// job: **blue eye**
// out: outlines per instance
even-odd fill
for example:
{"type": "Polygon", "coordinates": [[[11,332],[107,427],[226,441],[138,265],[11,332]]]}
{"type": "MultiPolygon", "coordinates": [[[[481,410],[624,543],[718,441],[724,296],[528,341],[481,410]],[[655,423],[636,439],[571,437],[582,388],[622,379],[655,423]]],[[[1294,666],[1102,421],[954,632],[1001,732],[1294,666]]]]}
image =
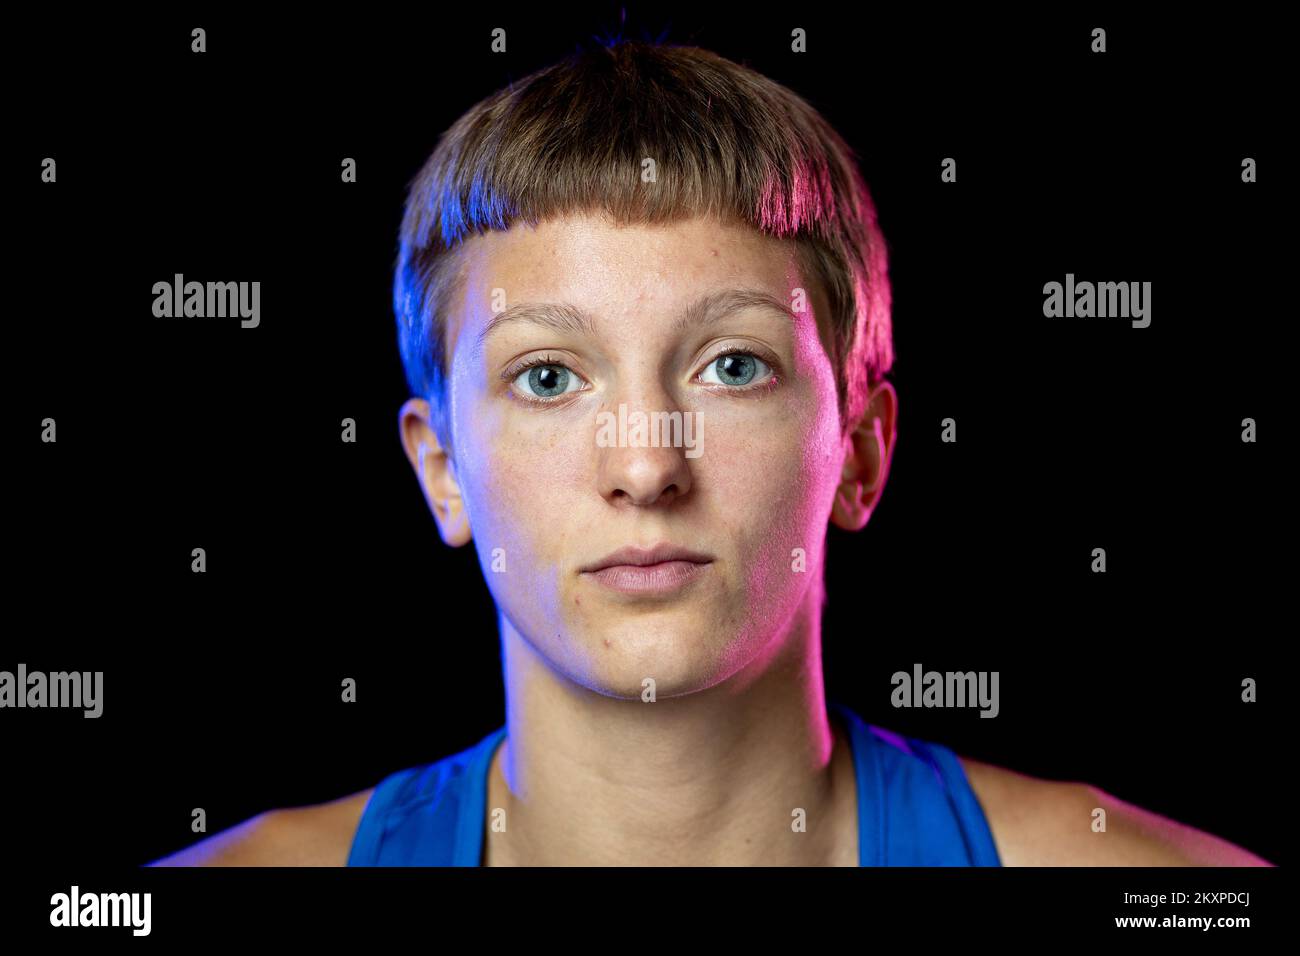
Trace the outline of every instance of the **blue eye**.
{"type": "Polygon", "coordinates": [[[721,384],[735,386],[744,386],[750,384],[757,378],[762,378],[771,374],[771,368],[761,359],[751,353],[741,352],[732,352],[720,356],[703,371],[701,380],[709,384],[721,384]],[[716,376],[713,380],[708,379],[710,372],[716,376]]]}
{"type": "Polygon", "coordinates": [[[514,384],[526,395],[536,398],[551,398],[572,391],[578,390],[579,380],[577,376],[564,366],[556,364],[538,364],[521,371],[514,380],[514,384]]]}

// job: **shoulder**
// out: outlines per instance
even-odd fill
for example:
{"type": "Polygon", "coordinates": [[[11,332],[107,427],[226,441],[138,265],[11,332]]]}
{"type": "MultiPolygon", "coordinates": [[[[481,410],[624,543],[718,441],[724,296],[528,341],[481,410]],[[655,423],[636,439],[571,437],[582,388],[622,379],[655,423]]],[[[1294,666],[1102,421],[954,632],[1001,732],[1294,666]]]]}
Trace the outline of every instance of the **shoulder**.
{"type": "Polygon", "coordinates": [[[958,758],[986,817],[1004,865],[1013,866],[1268,866],[1269,862],[1225,840],[1127,803],[1096,787],[1083,783],[1039,779],[964,757],[958,758]],[[1104,819],[1105,830],[1099,829],[1099,822],[1104,819]]]}
{"type": "Polygon", "coordinates": [[[362,814],[374,788],[367,789],[329,802],[308,806],[270,810],[148,865],[155,866],[342,866],[346,864],[353,838],[362,814]]]}

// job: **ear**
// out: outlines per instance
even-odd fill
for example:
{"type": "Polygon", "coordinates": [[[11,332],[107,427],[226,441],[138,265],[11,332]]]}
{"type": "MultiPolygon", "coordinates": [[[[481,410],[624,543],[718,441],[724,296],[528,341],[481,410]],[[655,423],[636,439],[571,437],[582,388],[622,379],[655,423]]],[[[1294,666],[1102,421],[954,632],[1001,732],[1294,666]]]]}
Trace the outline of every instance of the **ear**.
{"type": "Polygon", "coordinates": [[[451,547],[463,546],[473,538],[456,476],[454,463],[438,439],[427,399],[410,398],[404,403],[399,412],[399,430],[404,450],[415,472],[438,527],[442,540],[451,547]]]}
{"type": "Polygon", "coordinates": [[[897,395],[892,385],[883,378],[870,394],[861,420],[846,438],[841,483],[837,489],[831,515],[832,521],[841,529],[856,531],[865,526],[882,493],[888,472],[896,437],[897,395]]]}

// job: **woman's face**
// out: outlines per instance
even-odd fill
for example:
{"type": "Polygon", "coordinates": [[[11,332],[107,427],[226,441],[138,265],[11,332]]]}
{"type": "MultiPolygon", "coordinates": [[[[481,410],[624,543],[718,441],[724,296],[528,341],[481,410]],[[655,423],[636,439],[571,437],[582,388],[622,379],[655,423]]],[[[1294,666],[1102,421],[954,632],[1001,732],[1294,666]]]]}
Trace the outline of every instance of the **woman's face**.
{"type": "Polygon", "coordinates": [[[558,672],[608,696],[637,697],[650,677],[659,697],[707,688],[775,649],[801,602],[819,605],[823,541],[844,458],[833,366],[817,328],[825,297],[799,269],[795,246],[747,227],[698,218],[660,226],[619,226],[582,214],[475,236],[464,248],[464,287],[451,316],[448,402],[455,477],[488,586],[506,621],[558,672]],[[656,413],[677,413],[679,432],[635,429],[639,413],[652,423],[656,413]],[[686,552],[673,562],[660,553],[609,557],[619,550],[663,547],[686,552]]]}

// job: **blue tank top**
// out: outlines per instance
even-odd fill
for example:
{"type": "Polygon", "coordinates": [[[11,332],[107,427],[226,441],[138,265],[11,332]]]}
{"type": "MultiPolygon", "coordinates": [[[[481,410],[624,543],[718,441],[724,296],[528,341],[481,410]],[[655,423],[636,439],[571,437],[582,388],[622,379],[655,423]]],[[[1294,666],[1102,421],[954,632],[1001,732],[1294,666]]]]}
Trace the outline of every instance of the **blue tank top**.
{"type": "MultiPolygon", "coordinates": [[[[901,736],[869,725],[846,706],[831,701],[827,707],[841,718],[850,738],[858,794],[859,866],[1001,866],[985,815],[954,752],[941,745],[901,736]]],[[[504,725],[467,749],[429,764],[408,768],[386,777],[375,787],[359,822],[346,864],[350,866],[481,866],[483,837],[488,817],[487,778],[492,757],[507,733],[504,725]]]]}

